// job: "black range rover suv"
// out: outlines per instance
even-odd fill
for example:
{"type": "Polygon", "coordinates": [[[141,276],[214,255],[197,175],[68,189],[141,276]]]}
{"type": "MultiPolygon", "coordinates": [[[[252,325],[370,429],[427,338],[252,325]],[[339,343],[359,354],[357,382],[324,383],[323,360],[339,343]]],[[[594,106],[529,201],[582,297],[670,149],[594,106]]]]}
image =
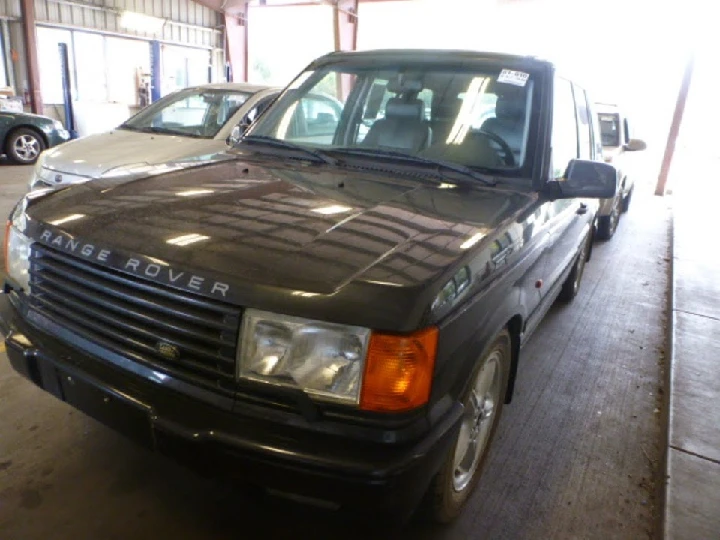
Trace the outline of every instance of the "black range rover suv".
{"type": "Polygon", "coordinates": [[[312,63],[245,134],[229,156],[204,165],[150,178],[100,180],[53,192],[33,191],[16,206],[6,229],[7,276],[0,308],[8,355],[15,370],[55,396],[142,443],[160,451],[286,494],[399,516],[408,515],[425,496],[437,521],[455,518],[477,482],[503,405],[510,401],[524,343],[557,296],[567,301],[575,297],[591,247],[599,198],[614,197],[618,175],[613,167],[598,160],[601,144],[591,103],[584,89],[558,74],[550,63],[532,58],[456,51],[377,51],[329,54],[312,63]]]}

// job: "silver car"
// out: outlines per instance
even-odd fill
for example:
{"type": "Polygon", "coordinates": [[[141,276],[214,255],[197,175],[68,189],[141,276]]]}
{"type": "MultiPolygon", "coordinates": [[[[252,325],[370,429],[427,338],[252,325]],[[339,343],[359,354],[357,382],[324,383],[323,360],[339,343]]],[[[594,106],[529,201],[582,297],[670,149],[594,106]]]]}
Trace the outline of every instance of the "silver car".
{"type": "Polygon", "coordinates": [[[159,174],[173,168],[172,163],[190,164],[195,161],[204,161],[213,155],[222,152],[234,143],[233,131],[237,126],[246,127],[279,95],[279,89],[240,83],[223,83],[198,86],[176,91],[151,104],[111,131],[81,138],[44,152],[39,156],[29,188],[56,187],[107,177],[159,174]]]}
{"type": "Polygon", "coordinates": [[[614,198],[601,200],[598,222],[598,238],[605,240],[610,239],[615,233],[621,214],[629,209],[634,187],[634,180],[632,160],[628,153],[645,150],[647,144],[642,140],[631,137],[628,118],[618,106],[613,104],[597,103],[596,108],[599,120],[603,150],[603,156],[606,162],[613,164],[619,171],[620,184],[614,198]]]}

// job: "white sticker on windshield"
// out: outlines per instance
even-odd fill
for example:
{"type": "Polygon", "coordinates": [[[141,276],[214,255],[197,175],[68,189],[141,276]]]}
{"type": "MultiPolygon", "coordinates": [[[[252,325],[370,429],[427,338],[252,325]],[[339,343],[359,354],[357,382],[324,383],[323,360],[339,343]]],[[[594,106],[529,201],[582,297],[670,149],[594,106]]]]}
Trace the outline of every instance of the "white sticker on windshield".
{"type": "Polygon", "coordinates": [[[505,83],[523,87],[525,86],[529,78],[529,74],[524,72],[505,69],[503,69],[498,78],[497,81],[501,83],[505,83]]]}

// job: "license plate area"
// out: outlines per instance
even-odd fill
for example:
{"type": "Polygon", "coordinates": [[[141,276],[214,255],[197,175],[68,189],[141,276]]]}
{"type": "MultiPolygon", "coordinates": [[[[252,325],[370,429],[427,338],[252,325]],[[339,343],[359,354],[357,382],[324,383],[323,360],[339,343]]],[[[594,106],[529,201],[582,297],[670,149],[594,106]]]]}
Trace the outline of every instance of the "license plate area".
{"type": "Polygon", "coordinates": [[[155,447],[152,425],[148,408],[142,405],[107,391],[102,390],[57,368],[57,375],[61,392],[61,398],[70,405],[141,445],[151,449],[155,447]]]}

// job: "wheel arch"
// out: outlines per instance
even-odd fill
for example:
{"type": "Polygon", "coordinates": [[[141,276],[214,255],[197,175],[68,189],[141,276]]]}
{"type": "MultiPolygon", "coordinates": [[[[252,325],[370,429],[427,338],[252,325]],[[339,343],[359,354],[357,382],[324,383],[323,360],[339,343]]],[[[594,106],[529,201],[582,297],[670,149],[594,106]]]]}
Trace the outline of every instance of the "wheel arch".
{"type": "Polygon", "coordinates": [[[17,124],[8,129],[8,131],[4,141],[3,142],[3,147],[6,145],[10,137],[16,132],[21,129],[27,129],[32,131],[36,133],[40,138],[43,142],[46,148],[49,146],[49,141],[45,133],[39,128],[31,124],[17,124]]]}

